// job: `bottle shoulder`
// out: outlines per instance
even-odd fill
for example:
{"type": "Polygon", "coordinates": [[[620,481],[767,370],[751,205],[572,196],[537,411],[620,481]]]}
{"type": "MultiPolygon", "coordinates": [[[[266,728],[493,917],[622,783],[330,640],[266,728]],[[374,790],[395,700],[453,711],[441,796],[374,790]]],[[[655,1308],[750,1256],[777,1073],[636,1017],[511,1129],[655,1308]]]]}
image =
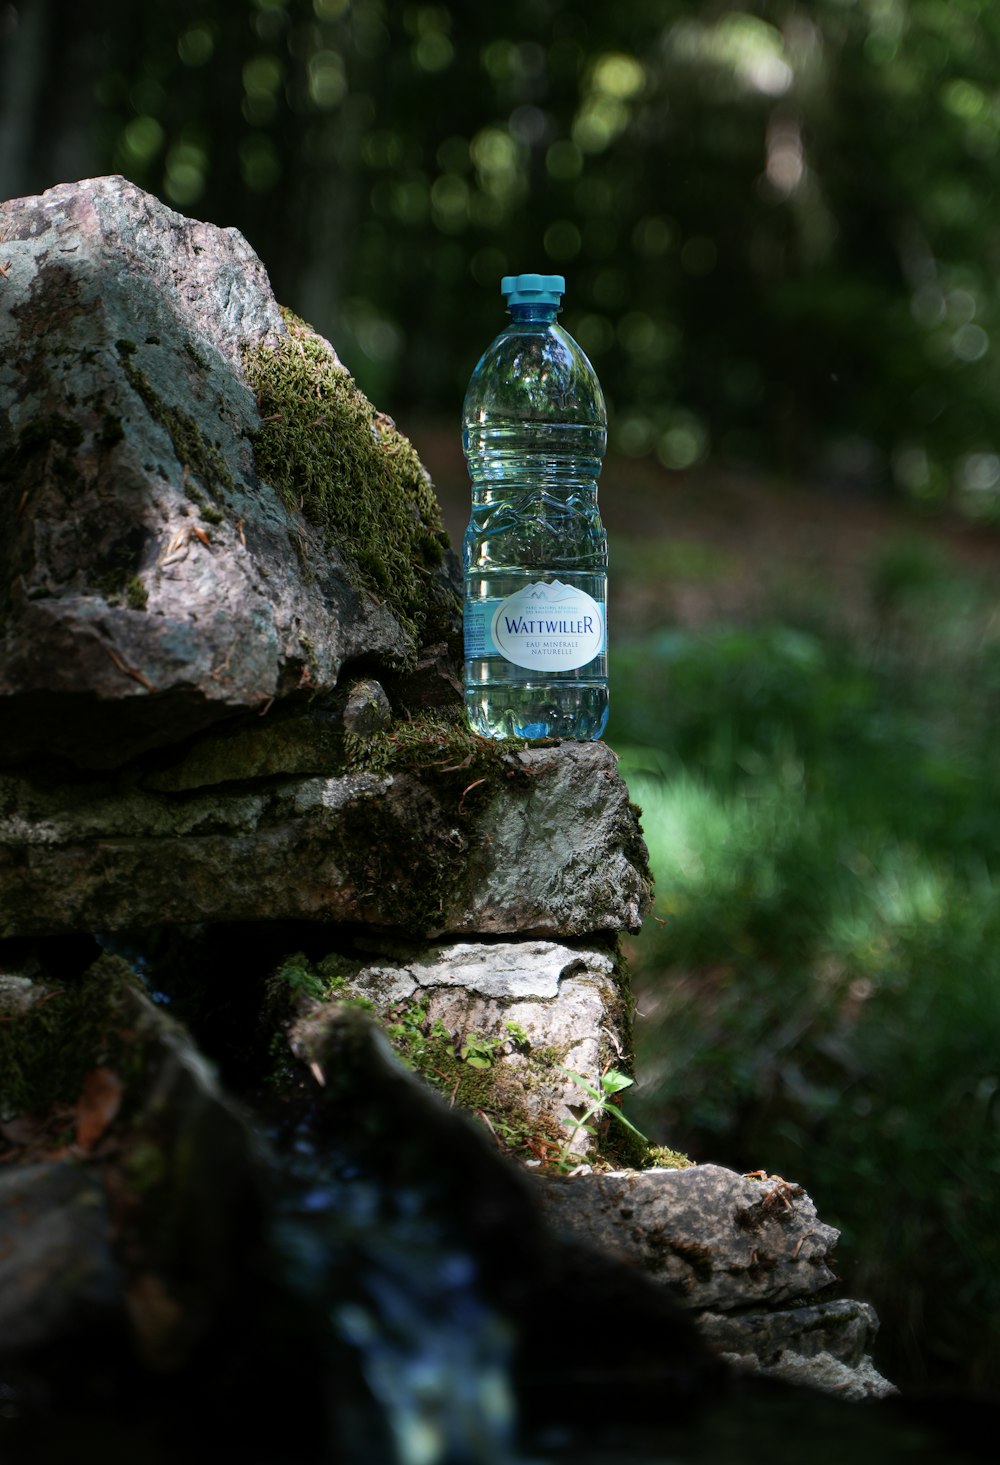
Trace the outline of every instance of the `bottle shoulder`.
{"type": "Polygon", "coordinates": [[[607,409],[595,370],[579,344],[557,322],[512,324],[489,345],[474,370],[465,397],[463,416],[466,423],[495,418],[548,420],[605,426],[607,409]]]}

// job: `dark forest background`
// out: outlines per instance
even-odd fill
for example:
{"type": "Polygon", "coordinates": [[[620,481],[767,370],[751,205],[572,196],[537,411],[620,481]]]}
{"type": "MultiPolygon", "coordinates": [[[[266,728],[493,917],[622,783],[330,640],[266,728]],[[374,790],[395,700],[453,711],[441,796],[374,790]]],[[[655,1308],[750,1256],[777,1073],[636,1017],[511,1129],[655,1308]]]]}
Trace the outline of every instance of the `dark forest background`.
{"type": "Polygon", "coordinates": [[[473,362],[497,325],[496,284],[504,271],[553,267],[570,280],[565,322],[594,360],[611,402],[613,446],[679,470],[706,461],[773,467],[935,502],[948,499],[990,518],[1000,502],[996,276],[1000,253],[1000,8],[974,0],[766,0],[762,3],[676,0],[509,0],[503,7],[381,0],[190,0],[138,5],[128,0],[21,0],[0,5],[0,196],[12,197],[97,171],[120,171],[183,211],[241,229],[267,264],[278,296],[330,336],[371,397],[400,409],[453,413],[473,362]]]}
{"type": "Polygon", "coordinates": [[[185,213],[242,230],[265,262],[278,297],[326,334],[375,403],[412,435],[435,475],[453,531],[461,528],[465,492],[457,430],[469,370],[503,321],[497,286],[504,272],[549,268],[567,275],[565,323],[592,357],[609,399],[611,450],[601,493],[612,546],[612,741],[643,815],[659,891],[654,915],[630,952],[638,992],[636,1119],[653,1139],[744,1169],[768,1168],[802,1183],[841,1233],[847,1294],[874,1300],[884,1324],[877,1361],[901,1385],[1000,1392],[1000,632],[1000,291],[1000,6],[987,0],[508,0],[503,6],[380,0],[0,0],[0,198],[117,170],[185,213]]]}

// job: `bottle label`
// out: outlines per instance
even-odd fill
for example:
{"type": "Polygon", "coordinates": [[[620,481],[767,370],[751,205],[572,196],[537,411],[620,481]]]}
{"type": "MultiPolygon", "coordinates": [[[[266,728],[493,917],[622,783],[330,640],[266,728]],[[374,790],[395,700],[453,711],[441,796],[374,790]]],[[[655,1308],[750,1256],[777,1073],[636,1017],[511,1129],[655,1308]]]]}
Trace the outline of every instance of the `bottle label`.
{"type": "Polygon", "coordinates": [[[605,616],[601,605],[583,590],[555,581],[548,584],[539,581],[498,602],[494,599],[467,602],[465,608],[465,653],[467,661],[497,655],[527,670],[564,671],[582,668],[605,650],[605,616]]]}

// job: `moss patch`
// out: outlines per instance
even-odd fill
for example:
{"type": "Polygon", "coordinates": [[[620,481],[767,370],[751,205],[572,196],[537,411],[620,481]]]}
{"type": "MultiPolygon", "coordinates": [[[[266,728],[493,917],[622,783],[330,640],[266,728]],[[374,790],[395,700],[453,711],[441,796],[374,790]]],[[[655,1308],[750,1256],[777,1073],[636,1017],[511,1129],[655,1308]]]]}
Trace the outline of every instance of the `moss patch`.
{"type": "Polygon", "coordinates": [[[648,1152],[645,1168],[683,1169],[692,1167],[695,1163],[685,1154],[665,1146],[652,1146],[648,1152]]]}
{"type": "Polygon", "coordinates": [[[0,993],[0,1114],[8,1117],[22,1113],[43,1114],[56,1105],[70,1103],[78,1098],[87,1071],[106,1064],[119,1069],[129,1066],[129,1046],[123,1033],[122,991],[135,983],[128,965],[118,957],[102,956],[77,981],[43,982],[39,990],[19,999],[0,993]]]}
{"type": "Polygon", "coordinates": [[[469,730],[460,708],[451,713],[430,713],[367,735],[344,734],[345,768],[382,774],[407,771],[424,774],[436,773],[468,789],[476,779],[493,782],[509,778],[527,779],[528,775],[512,756],[529,744],[482,738],[469,730]]]}
{"type": "Polygon", "coordinates": [[[413,447],[386,417],[377,413],[323,339],[288,311],[283,312],[289,335],[275,348],[253,348],[243,358],[248,381],[256,394],[262,422],[254,441],[257,473],[273,485],[289,508],[302,513],[345,558],[357,586],[385,602],[419,645],[444,638],[458,606],[450,592],[442,595],[440,568],[447,543],[436,495],[413,447]]]}
{"type": "Polygon", "coordinates": [[[146,609],[148,593],[139,573],[145,546],[145,536],[141,527],[133,527],[116,539],[110,535],[95,558],[90,570],[90,583],[110,607],[124,604],[133,609],[146,609]]]}
{"type": "Polygon", "coordinates": [[[83,431],[77,422],[63,414],[55,412],[30,420],[21,430],[18,437],[17,453],[22,460],[35,452],[47,450],[51,444],[56,443],[68,447],[77,447],[83,442],[83,431]]]}
{"type": "Polygon", "coordinates": [[[342,814],[352,878],[359,888],[406,891],[407,905],[399,907],[398,926],[419,935],[439,928],[445,911],[461,893],[468,879],[468,859],[463,840],[466,821],[477,815],[504,784],[526,784],[530,776],[512,753],[512,747],[470,734],[457,715],[455,720],[430,715],[365,737],[344,735],[345,767],[354,773],[369,772],[379,776],[412,774],[415,781],[407,796],[390,789],[380,798],[350,804],[342,814]]]}
{"type": "MultiPolygon", "coordinates": [[[[431,1018],[426,1000],[419,992],[389,1006],[360,993],[355,981],[366,963],[358,959],[335,954],[315,963],[300,952],[282,962],[268,987],[271,1020],[296,1014],[291,1043],[308,1058],[321,1052],[328,1023],[341,1021],[337,1013],[345,1007],[364,1010],[381,1029],[402,1061],[452,1106],[466,1110],[487,1128],[501,1152],[557,1173],[572,1170],[584,1157],[570,1146],[578,1133],[556,1097],[565,1089],[566,1051],[534,1044],[514,1020],[485,1031],[452,1032],[440,1018],[431,1018]],[[323,1008],[334,1003],[325,1019],[323,1008]]],[[[667,1163],[661,1151],[652,1151],[643,1139],[613,1119],[613,1098],[587,1128],[591,1139],[586,1161],[597,1168],[640,1168],[667,1163]]],[[[289,1061],[289,1046],[279,1033],[272,1047],[273,1081],[280,1087],[295,1086],[294,1066],[289,1061]]],[[[685,1164],[685,1157],[675,1156],[674,1165],[685,1164]]]]}
{"type": "Polygon", "coordinates": [[[148,589],[138,576],[134,575],[127,580],[125,587],[125,601],[128,608],[135,610],[145,610],[148,602],[148,589]]]}

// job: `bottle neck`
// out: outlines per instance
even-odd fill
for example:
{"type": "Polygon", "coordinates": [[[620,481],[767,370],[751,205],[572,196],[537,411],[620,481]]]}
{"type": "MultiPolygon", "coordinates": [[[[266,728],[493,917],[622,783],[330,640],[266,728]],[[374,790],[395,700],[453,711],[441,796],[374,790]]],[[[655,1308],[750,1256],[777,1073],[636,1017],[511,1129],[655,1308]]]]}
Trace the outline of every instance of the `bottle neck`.
{"type": "Polygon", "coordinates": [[[508,311],[513,324],[541,323],[546,324],[555,322],[560,307],[556,305],[533,303],[519,303],[508,306],[508,311]]]}

